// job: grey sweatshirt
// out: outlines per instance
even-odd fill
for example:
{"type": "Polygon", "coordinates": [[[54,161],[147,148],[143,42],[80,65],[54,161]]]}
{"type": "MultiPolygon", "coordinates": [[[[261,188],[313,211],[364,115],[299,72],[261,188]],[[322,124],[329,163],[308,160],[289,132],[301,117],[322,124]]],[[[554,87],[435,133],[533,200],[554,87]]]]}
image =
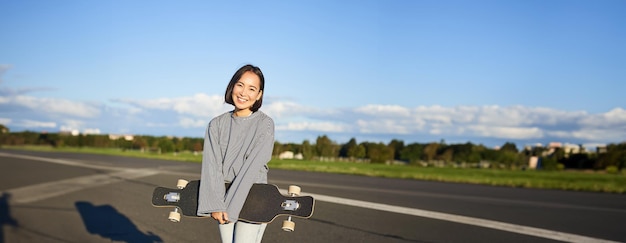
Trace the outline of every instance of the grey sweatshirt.
{"type": "Polygon", "coordinates": [[[211,119],[205,134],[201,174],[201,180],[198,201],[198,216],[209,216],[213,212],[227,212],[230,221],[235,222],[238,218],[249,191],[254,183],[267,183],[267,175],[268,169],[267,164],[271,158],[274,144],[274,123],[272,119],[261,111],[254,112],[249,117],[235,117],[231,111],[211,119]],[[225,191],[225,183],[231,183],[229,190],[225,191]]]}

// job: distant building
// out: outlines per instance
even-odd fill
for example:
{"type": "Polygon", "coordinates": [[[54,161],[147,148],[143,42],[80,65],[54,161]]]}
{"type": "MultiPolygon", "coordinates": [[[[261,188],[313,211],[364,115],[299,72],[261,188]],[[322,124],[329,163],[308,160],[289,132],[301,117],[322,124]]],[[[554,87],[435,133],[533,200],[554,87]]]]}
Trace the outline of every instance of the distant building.
{"type": "Polygon", "coordinates": [[[533,170],[539,168],[540,166],[540,158],[537,156],[533,156],[529,159],[529,163],[528,168],[533,170]]]}
{"type": "Polygon", "coordinates": [[[294,157],[294,153],[291,151],[286,151],[279,154],[279,159],[293,159],[294,157]]]}
{"type": "Polygon", "coordinates": [[[580,145],[572,144],[566,144],[562,147],[563,149],[565,154],[575,154],[582,153],[585,152],[581,150],[581,146],[580,145]]]}
{"type": "Polygon", "coordinates": [[[550,142],[548,146],[548,148],[552,149],[555,148],[560,148],[562,147],[562,143],[560,142],[550,142]]]}
{"type": "Polygon", "coordinates": [[[108,135],[110,140],[117,140],[121,138],[122,138],[127,141],[132,141],[134,140],[134,136],[132,135],[120,135],[114,134],[110,134],[108,135]]]}
{"type": "Polygon", "coordinates": [[[302,160],[303,158],[303,157],[302,153],[295,154],[291,151],[286,151],[279,154],[278,158],[282,160],[285,159],[291,159],[302,160]]]}

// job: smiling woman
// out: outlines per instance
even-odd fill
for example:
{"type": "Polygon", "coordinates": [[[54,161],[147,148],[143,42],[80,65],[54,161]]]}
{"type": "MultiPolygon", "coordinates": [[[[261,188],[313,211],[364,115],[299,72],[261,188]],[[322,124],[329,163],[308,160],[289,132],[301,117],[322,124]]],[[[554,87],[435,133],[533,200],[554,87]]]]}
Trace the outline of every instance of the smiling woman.
{"type": "Polygon", "coordinates": [[[262,100],[265,80],[260,68],[252,65],[245,65],[236,72],[231,79],[226,89],[224,98],[225,102],[234,106],[234,110],[227,112],[212,119],[205,133],[200,189],[198,199],[198,216],[210,216],[218,222],[222,242],[260,242],[264,233],[266,224],[255,224],[238,221],[238,216],[248,195],[250,189],[254,183],[267,184],[268,163],[272,155],[274,143],[274,122],[271,118],[259,110],[262,104],[262,100]],[[224,184],[231,184],[227,189],[224,184]]]}

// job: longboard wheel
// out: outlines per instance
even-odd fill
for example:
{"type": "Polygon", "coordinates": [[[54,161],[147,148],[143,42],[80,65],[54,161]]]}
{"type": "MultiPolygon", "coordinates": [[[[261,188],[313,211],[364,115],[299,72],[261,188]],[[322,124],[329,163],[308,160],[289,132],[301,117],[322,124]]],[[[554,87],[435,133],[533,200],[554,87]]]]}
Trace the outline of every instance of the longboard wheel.
{"type": "Polygon", "coordinates": [[[180,222],[181,217],[180,213],[176,212],[177,211],[173,211],[169,213],[169,215],[168,219],[173,222],[180,222]]]}
{"type": "Polygon", "coordinates": [[[288,189],[288,194],[292,196],[299,196],[300,192],[301,192],[301,188],[299,186],[291,185],[290,185],[288,189]]]}
{"type": "Polygon", "coordinates": [[[283,221],[282,229],[285,231],[289,232],[293,232],[295,229],[295,222],[288,220],[284,220],[286,221],[283,221]]]}
{"type": "Polygon", "coordinates": [[[183,179],[179,179],[177,183],[177,187],[178,189],[182,189],[186,187],[186,186],[189,182],[188,181],[183,179]]]}

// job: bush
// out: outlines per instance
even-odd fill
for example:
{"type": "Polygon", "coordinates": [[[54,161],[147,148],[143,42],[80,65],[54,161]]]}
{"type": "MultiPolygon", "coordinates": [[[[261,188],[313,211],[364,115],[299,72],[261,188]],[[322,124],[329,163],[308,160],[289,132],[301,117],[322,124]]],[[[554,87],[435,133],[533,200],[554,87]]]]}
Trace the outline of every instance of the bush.
{"type": "Polygon", "coordinates": [[[612,166],[614,165],[606,167],[606,169],[605,169],[607,173],[612,174],[617,174],[619,171],[617,167],[618,166],[612,166]]]}

